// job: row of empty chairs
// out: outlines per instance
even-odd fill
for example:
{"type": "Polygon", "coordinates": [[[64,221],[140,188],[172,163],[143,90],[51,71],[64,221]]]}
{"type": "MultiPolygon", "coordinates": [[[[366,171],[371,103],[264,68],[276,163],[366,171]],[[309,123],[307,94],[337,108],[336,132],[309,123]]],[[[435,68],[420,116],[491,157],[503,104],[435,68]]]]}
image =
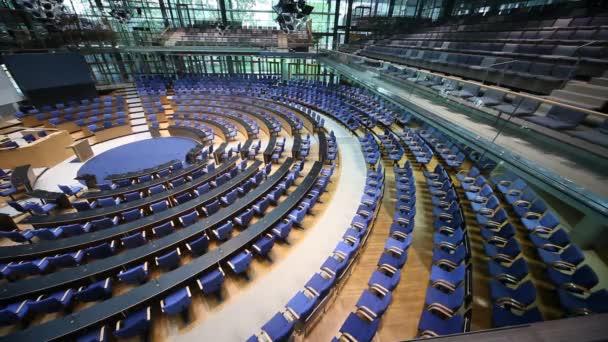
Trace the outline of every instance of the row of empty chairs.
{"type": "MultiPolygon", "coordinates": [[[[377,213],[383,192],[384,182],[384,172],[381,167],[377,171],[371,170],[368,173],[366,192],[362,197],[360,206],[349,227],[332,253],[321,266],[319,272],[315,273],[309,281],[304,285],[304,289],[297,292],[289,301],[283,310],[277,313],[265,324],[261,328],[261,332],[253,335],[246,341],[262,341],[267,340],[276,341],[289,339],[298,323],[306,326],[316,310],[325,305],[334,285],[340,281],[356,257],[359,247],[367,237],[377,213]]],[[[323,187],[327,185],[336,165],[332,163],[330,168],[325,168],[321,176],[323,187]]],[[[292,213],[299,212],[296,208],[292,213]]]]}
{"type": "Polygon", "coordinates": [[[471,285],[467,269],[471,255],[468,235],[460,202],[451,178],[442,165],[438,164],[433,171],[423,170],[431,198],[433,218],[433,265],[431,271],[430,282],[426,293],[425,304],[418,327],[420,337],[430,337],[453,334],[468,331],[470,323],[470,304],[472,300],[471,285]]]}
{"type": "MultiPolygon", "coordinates": [[[[394,166],[395,178],[397,191],[396,195],[395,212],[389,235],[384,246],[384,251],[377,264],[377,268],[372,274],[365,289],[356,303],[356,311],[350,313],[339,330],[342,337],[350,341],[371,341],[376,333],[381,318],[391,302],[392,292],[396,287],[401,279],[401,270],[407,259],[407,254],[412,241],[413,231],[415,220],[416,187],[413,173],[410,165],[407,161],[403,167],[394,166]]],[[[380,163],[377,171],[368,170],[368,178],[380,180],[383,171],[380,163]]],[[[367,204],[372,201],[368,197],[367,204]]],[[[341,338],[334,338],[338,342],[341,338]]]]}
{"type": "MultiPolygon", "coordinates": [[[[521,178],[512,173],[508,173],[494,175],[491,179],[503,197],[510,205],[526,231],[528,238],[536,249],[539,259],[546,266],[548,278],[557,291],[560,304],[565,313],[569,315],[576,315],[607,312],[608,308],[608,290],[596,287],[599,282],[597,275],[585,261],[585,257],[581,249],[570,240],[569,234],[558,216],[540,196],[521,178]]],[[[484,176],[475,177],[477,184],[482,182],[477,180],[484,176]]],[[[504,216],[498,212],[494,215],[504,216]]],[[[473,176],[476,170],[471,170],[473,176]]]]}
{"type": "Polygon", "coordinates": [[[225,141],[232,141],[236,139],[238,132],[236,126],[222,117],[213,115],[201,114],[197,113],[191,114],[187,112],[179,113],[177,112],[173,114],[173,120],[175,121],[179,119],[183,120],[194,121],[198,121],[204,123],[208,125],[212,125],[220,128],[224,136],[225,141]]]}

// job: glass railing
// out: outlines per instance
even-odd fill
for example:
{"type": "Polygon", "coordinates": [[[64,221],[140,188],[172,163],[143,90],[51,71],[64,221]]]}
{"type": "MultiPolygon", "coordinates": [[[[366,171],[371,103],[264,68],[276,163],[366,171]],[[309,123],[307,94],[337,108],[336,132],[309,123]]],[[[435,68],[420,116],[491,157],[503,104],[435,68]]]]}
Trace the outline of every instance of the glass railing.
{"type": "Polygon", "coordinates": [[[574,107],[545,99],[474,82],[382,61],[336,51],[324,51],[324,56],[319,60],[335,72],[374,92],[455,139],[465,143],[498,163],[498,167],[513,169],[516,173],[547,193],[565,202],[586,218],[572,224],[589,222],[589,218],[597,219],[597,224],[605,224],[608,213],[608,147],[592,142],[600,134],[608,134],[598,127],[581,129],[579,125],[573,124],[576,128],[555,130],[543,126],[545,118],[536,123],[534,117],[544,117],[546,113],[575,111],[599,123],[608,118],[607,114],[574,107]],[[468,90],[473,93],[478,87],[480,92],[473,94],[463,94],[468,90]],[[538,102],[538,108],[533,104],[538,102]]]}

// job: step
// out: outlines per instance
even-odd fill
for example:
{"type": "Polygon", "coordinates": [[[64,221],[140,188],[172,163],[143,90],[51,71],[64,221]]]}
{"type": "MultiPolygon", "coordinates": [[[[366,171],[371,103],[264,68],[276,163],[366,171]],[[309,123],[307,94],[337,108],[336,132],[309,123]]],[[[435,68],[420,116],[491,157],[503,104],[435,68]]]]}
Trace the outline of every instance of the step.
{"type": "Polygon", "coordinates": [[[572,81],[567,83],[563,90],[579,93],[586,95],[608,99],[608,87],[603,86],[595,84],[591,84],[584,82],[572,81]]]}
{"type": "Polygon", "coordinates": [[[607,87],[608,87],[608,77],[595,77],[597,78],[593,78],[590,83],[596,85],[607,87]]]}
{"type": "Polygon", "coordinates": [[[569,102],[574,105],[590,109],[600,109],[604,107],[608,99],[596,97],[579,93],[577,93],[565,90],[554,90],[551,94],[550,98],[558,101],[565,100],[569,102]]]}

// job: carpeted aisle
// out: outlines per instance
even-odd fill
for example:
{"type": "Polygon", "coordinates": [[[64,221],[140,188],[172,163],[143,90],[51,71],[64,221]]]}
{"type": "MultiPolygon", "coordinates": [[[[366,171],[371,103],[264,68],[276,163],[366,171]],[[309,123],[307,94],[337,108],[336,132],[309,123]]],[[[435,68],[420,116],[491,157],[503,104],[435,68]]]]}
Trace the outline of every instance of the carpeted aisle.
{"type": "Polygon", "coordinates": [[[187,152],[196,145],[196,141],[186,138],[169,137],[165,138],[157,138],[138,141],[113,148],[96,156],[89,160],[78,170],[77,175],[92,174],[97,177],[98,182],[102,181],[109,175],[119,173],[131,172],[148,168],[176,159],[183,161],[187,152]]]}

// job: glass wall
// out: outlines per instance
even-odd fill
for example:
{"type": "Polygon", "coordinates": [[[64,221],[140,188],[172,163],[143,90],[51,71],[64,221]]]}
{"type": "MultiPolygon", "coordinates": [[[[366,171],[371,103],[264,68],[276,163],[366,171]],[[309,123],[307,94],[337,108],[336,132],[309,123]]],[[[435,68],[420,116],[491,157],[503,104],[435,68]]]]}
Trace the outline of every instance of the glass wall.
{"type": "Polygon", "coordinates": [[[190,74],[260,74],[283,75],[287,77],[324,77],[329,75],[327,70],[318,63],[316,59],[290,58],[283,59],[276,57],[269,57],[238,55],[223,55],[219,56],[195,54],[168,54],[146,53],[104,53],[84,55],[89,64],[96,83],[100,85],[132,82],[135,74],[159,74],[171,77],[175,75],[190,74]]]}

